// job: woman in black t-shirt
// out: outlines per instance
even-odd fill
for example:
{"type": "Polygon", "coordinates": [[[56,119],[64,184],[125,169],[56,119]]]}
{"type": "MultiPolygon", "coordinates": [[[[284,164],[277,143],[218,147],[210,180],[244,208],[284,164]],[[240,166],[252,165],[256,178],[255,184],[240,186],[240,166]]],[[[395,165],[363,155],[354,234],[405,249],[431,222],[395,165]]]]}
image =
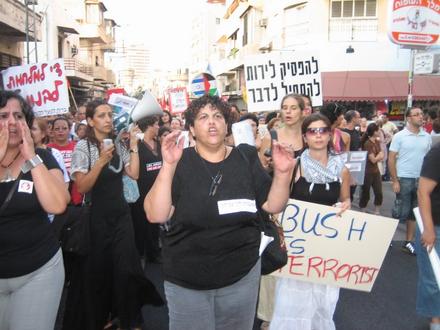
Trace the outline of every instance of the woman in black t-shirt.
{"type": "Polygon", "coordinates": [[[251,329],[254,318],[260,273],[259,248],[261,234],[256,211],[259,207],[270,213],[279,213],[284,207],[288,199],[289,183],[294,164],[293,156],[274,140],[272,150],[274,177],[272,182],[262,167],[255,148],[245,145],[234,148],[225,145],[230,106],[218,97],[205,95],[191,103],[185,113],[185,118],[197,145],[183,150],[183,139],[176,141],[181,132],[173,132],[164,139],[162,146],[162,168],[144,202],[145,211],[150,222],[166,223],[168,231],[164,233],[162,254],[166,293],[170,319],[170,329],[251,329]]]}
{"type": "Polygon", "coordinates": [[[48,151],[41,149],[34,149],[34,143],[30,131],[34,117],[32,110],[22,97],[12,92],[0,91],[0,202],[2,206],[0,218],[0,329],[12,330],[31,329],[42,330],[53,329],[64,282],[64,266],[59,244],[50,226],[47,213],[59,214],[64,211],[69,200],[69,194],[63,182],[63,175],[56,161],[48,151]],[[5,202],[9,191],[14,191],[9,203],[5,202]]]}

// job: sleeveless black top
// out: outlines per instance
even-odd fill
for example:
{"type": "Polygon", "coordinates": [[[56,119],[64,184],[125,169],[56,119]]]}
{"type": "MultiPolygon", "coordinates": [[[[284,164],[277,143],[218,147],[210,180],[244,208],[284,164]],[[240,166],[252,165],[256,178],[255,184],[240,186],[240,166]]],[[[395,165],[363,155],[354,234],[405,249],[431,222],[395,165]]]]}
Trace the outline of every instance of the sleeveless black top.
{"type": "Polygon", "coordinates": [[[301,167],[300,162],[298,157],[297,166],[293,175],[293,181],[296,177],[296,172],[298,168],[300,171],[300,176],[297,182],[295,182],[291,185],[290,198],[304,201],[314,203],[331,206],[337,203],[340,194],[341,184],[339,181],[329,182],[328,184],[329,190],[326,189],[327,184],[321,184],[315,183],[311,192],[309,191],[311,183],[307,182],[301,174],[301,167]]]}

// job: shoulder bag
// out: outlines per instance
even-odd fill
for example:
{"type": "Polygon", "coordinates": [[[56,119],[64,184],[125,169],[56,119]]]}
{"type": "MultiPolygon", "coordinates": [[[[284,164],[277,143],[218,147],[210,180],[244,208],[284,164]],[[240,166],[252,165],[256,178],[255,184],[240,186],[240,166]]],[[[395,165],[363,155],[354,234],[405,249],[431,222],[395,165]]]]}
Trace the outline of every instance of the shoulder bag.
{"type": "MultiPolygon", "coordinates": [[[[85,256],[89,253],[90,245],[90,227],[91,205],[91,193],[86,193],[84,196],[83,201],[81,205],[68,205],[66,211],[60,215],[56,215],[52,224],[56,236],[60,242],[61,247],[64,253],[68,253],[80,256],[85,256]]],[[[89,140],[87,142],[89,157],[89,163],[88,167],[89,173],[91,168],[91,157],[89,140]]]]}

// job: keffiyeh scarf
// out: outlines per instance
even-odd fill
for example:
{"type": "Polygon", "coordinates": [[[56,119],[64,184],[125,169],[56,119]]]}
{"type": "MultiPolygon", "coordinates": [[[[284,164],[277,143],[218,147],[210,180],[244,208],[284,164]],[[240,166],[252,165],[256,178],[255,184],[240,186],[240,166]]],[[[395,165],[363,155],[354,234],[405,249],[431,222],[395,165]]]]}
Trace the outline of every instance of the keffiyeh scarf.
{"type": "Polygon", "coordinates": [[[337,181],[341,182],[341,173],[344,167],[345,162],[341,155],[330,155],[326,167],[325,167],[319,162],[310,157],[309,150],[310,149],[306,149],[301,155],[301,163],[303,170],[303,175],[306,181],[310,183],[309,192],[311,193],[315,184],[326,184],[326,191],[330,188],[328,183],[331,182],[337,181]]]}

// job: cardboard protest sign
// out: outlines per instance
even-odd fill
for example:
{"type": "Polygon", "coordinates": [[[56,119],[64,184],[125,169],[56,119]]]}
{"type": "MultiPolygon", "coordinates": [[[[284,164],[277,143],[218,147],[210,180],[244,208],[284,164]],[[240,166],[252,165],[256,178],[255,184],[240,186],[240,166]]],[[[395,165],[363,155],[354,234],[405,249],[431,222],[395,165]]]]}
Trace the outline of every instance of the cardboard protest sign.
{"type": "Polygon", "coordinates": [[[394,219],[348,210],[339,217],[336,216],[337,208],[290,199],[279,219],[284,229],[285,240],[288,251],[288,264],[278,271],[274,272],[273,275],[292,278],[305,281],[331,285],[362,291],[370,292],[378,275],[386,253],[399,221],[394,219]]]}
{"type": "Polygon", "coordinates": [[[63,58],[50,61],[11,67],[2,71],[3,83],[5,90],[19,91],[20,95],[26,99],[33,108],[34,113],[37,117],[67,113],[69,109],[69,99],[63,58]]]}
{"type": "Polygon", "coordinates": [[[129,112],[134,109],[134,108],[137,104],[139,101],[138,99],[122,95],[123,94],[112,93],[107,103],[115,107],[117,107],[124,110],[129,112]]]}
{"type": "Polygon", "coordinates": [[[355,184],[358,185],[363,185],[365,176],[365,171],[367,159],[367,151],[352,151],[345,154],[346,158],[346,162],[345,165],[348,169],[355,184]]]}
{"type": "Polygon", "coordinates": [[[283,97],[288,94],[292,93],[309,95],[312,100],[313,106],[322,106],[322,92],[321,75],[318,55],[311,52],[298,52],[289,52],[264,54],[252,56],[245,58],[245,66],[244,70],[245,74],[248,111],[252,112],[276,110],[280,110],[280,104],[283,97]]]}

